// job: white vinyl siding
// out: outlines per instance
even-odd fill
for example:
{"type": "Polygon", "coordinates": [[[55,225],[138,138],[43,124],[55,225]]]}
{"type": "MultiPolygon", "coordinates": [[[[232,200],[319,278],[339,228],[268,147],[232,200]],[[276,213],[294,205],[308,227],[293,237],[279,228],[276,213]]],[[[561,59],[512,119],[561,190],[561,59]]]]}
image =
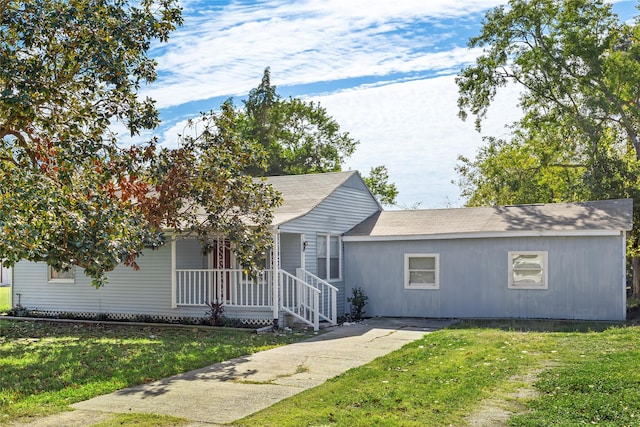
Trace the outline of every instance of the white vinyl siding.
{"type": "Polygon", "coordinates": [[[280,268],[292,274],[296,274],[296,269],[302,267],[302,243],[300,234],[288,233],[280,233],[280,268]]]}
{"type": "Polygon", "coordinates": [[[509,251],[508,256],[509,268],[508,287],[511,289],[548,289],[548,272],[547,261],[548,257],[546,251],[525,251],[523,252],[509,251]]]}
{"type": "Polygon", "coordinates": [[[439,289],[439,254],[405,254],[404,259],[404,269],[405,273],[404,286],[405,289],[439,289]]]}

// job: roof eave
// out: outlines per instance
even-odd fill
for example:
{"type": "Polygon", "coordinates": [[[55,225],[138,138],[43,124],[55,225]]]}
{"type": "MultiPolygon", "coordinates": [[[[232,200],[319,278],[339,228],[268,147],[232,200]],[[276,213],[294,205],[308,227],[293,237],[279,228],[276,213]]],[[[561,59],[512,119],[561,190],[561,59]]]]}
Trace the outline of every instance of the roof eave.
{"type": "Polygon", "coordinates": [[[602,236],[616,236],[623,235],[625,231],[616,229],[606,230],[605,229],[599,230],[529,230],[515,231],[493,232],[477,232],[455,233],[421,234],[399,235],[379,235],[351,236],[347,235],[343,236],[343,241],[348,242],[383,241],[429,240],[473,239],[486,238],[532,237],[549,237],[602,236]]]}

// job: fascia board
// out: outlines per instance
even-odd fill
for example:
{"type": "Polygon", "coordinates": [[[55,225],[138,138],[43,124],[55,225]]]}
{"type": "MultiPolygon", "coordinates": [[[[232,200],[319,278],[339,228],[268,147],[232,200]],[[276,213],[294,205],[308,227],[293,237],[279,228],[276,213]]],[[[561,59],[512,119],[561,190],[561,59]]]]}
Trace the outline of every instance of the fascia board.
{"type": "Polygon", "coordinates": [[[343,242],[383,241],[431,240],[471,239],[490,238],[529,237],[559,237],[604,236],[618,236],[622,234],[623,230],[546,230],[544,231],[515,231],[497,232],[457,233],[446,233],[422,235],[396,235],[374,236],[343,236],[343,242]]]}

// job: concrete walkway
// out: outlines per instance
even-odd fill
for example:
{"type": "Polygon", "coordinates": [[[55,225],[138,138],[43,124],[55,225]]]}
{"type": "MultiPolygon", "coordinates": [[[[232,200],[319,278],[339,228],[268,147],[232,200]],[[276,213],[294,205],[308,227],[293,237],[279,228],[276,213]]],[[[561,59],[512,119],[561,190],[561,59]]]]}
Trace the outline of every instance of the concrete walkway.
{"type": "Polygon", "coordinates": [[[140,386],[126,389],[74,404],[75,411],[58,415],[35,421],[33,426],[86,426],[99,421],[110,413],[142,413],[165,414],[192,420],[191,426],[208,426],[233,422],[304,390],[319,385],[349,369],[360,366],[400,348],[405,344],[421,338],[424,334],[446,326],[453,322],[445,320],[390,318],[374,318],[361,323],[331,328],[328,332],[308,340],[242,357],[140,386]]]}

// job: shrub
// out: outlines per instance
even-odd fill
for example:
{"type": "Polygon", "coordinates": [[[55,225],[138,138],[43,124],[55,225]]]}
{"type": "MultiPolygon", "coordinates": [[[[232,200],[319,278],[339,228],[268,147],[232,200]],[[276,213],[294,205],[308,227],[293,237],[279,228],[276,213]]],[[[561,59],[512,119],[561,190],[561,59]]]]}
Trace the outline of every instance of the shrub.
{"type": "Polygon", "coordinates": [[[361,320],[365,312],[364,308],[367,302],[368,298],[364,290],[360,287],[356,287],[352,289],[352,296],[347,298],[347,300],[351,305],[351,315],[354,320],[361,320]]]}
{"type": "Polygon", "coordinates": [[[225,326],[224,319],[224,304],[216,299],[215,301],[208,302],[207,305],[209,309],[206,314],[208,316],[210,324],[213,326],[225,326]]]}

